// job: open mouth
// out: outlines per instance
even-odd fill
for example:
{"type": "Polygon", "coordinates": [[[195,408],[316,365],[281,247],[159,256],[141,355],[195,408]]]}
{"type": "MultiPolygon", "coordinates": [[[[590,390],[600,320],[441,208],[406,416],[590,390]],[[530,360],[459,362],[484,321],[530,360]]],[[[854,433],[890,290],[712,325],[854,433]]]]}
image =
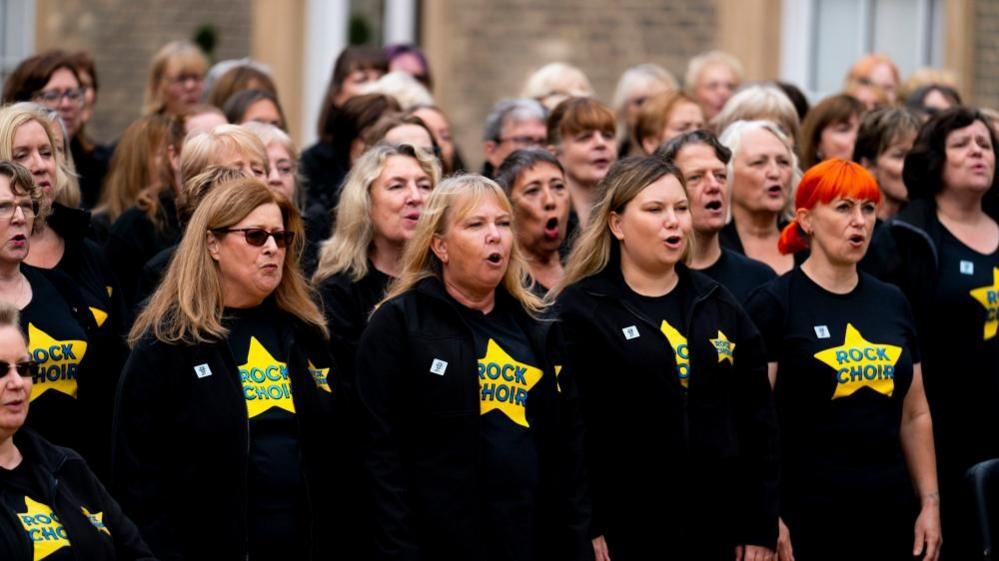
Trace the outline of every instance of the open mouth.
{"type": "Polygon", "coordinates": [[[493,252],[486,257],[488,261],[493,264],[497,264],[501,263],[502,259],[502,255],[498,252],[493,252]]]}
{"type": "Polygon", "coordinates": [[[545,222],[544,229],[544,235],[546,239],[557,239],[559,234],[558,227],[558,220],[555,216],[545,222]]]}
{"type": "Polygon", "coordinates": [[[682,242],[682,237],[678,235],[673,235],[666,237],[665,242],[668,247],[674,248],[679,247],[682,242]]]}
{"type": "Polygon", "coordinates": [[[705,206],[706,209],[712,211],[719,211],[722,207],[722,202],[719,200],[715,200],[707,203],[705,206]]]}
{"type": "Polygon", "coordinates": [[[773,185],[767,188],[767,193],[771,195],[778,195],[782,194],[782,189],[780,185],[773,185]]]}
{"type": "Polygon", "coordinates": [[[857,234],[849,236],[849,240],[850,244],[855,246],[859,246],[863,244],[865,240],[864,236],[857,234]]]}

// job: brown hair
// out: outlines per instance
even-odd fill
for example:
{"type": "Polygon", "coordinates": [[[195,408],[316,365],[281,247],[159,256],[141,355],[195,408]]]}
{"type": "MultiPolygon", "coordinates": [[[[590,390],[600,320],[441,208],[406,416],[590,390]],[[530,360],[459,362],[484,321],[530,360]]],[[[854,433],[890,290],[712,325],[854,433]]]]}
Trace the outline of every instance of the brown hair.
{"type": "Polygon", "coordinates": [[[42,90],[57,70],[62,69],[68,69],[79,82],[79,75],[74,60],[64,52],[59,50],[53,50],[27,58],[20,63],[5,81],[3,92],[3,103],[11,103],[21,101],[31,101],[34,94],[42,90]]]}
{"type": "Polygon", "coordinates": [[[548,117],[547,124],[547,135],[549,144],[555,146],[560,145],[565,137],[570,137],[586,131],[597,131],[606,132],[613,136],[616,132],[616,120],[612,110],[600,102],[588,97],[573,97],[565,100],[558,104],[548,117]]]}
{"type": "Polygon", "coordinates": [[[277,88],[269,74],[250,64],[240,64],[223,73],[215,82],[206,98],[207,103],[220,108],[237,92],[250,89],[263,91],[277,97],[277,88]]]}
{"type": "Polygon", "coordinates": [[[340,94],[344,80],[353,72],[357,70],[377,70],[384,74],[388,72],[388,63],[382,50],[371,47],[352,46],[344,49],[336,59],[330,81],[324,99],[317,127],[319,136],[325,139],[328,130],[337,108],[334,103],[335,98],[340,94]]]}
{"type": "Polygon", "coordinates": [[[15,162],[8,160],[0,160],[0,174],[9,178],[11,191],[16,195],[25,195],[29,197],[35,209],[35,213],[32,222],[32,228],[31,233],[36,233],[41,229],[43,222],[38,215],[42,197],[41,189],[35,185],[31,172],[21,165],[15,162]]]}
{"type": "Polygon", "coordinates": [[[801,127],[801,138],[799,144],[801,151],[801,167],[806,170],[822,160],[817,153],[823,131],[830,126],[847,122],[855,115],[858,119],[863,115],[865,108],[862,103],[852,96],[845,94],[837,94],[825,98],[809,110],[801,127]]]}
{"type": "Polygon", "coordinates": [[[164,82],[168,68],[171,62],[177,61],[186,69],[197,67],[197,71],[203,76],[208,66],[207,59],[199,47],[188,41],[173,41],[163,46],[154,56],[152,60],[144,98],[144,113],[161,112],[166,111],[166,103],[163,98],[164,82]]]}
{"type": "Polygon", "coordinates": [[[692,103],[700,109],[700,104],[691,96],[680,90],[676,90],[657,95],[647,101],[641,106],[634,128],[634,141],[638,147],[642,147],[642,141],[648,138],[659,138],[668,123],[671,114],[678,105],[684,102],[692,103]]]}

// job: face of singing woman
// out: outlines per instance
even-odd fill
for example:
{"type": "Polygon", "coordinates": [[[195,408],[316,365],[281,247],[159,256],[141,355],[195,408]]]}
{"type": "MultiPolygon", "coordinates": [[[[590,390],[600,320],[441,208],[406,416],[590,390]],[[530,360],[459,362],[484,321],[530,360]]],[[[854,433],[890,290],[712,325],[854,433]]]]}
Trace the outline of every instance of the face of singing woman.
{"type": "Polygon", "coordinates": [[[680,262],[687,246],[692,225],[688,199],[682,184],[675,176],[665,175],[647,186],[626,204],[623,211],[611,213],[609,226],[612,234],[619,242],[621,250],[622,266],[630,265],[640,270],[652,273],[667,272],[680,262]]]}
{"type": "Polygon", "coordinates": [[[513,245],[512,216],[509,208],[492,192],[474,201],[471,195],[458,196],[453,205],[454,212],[443,233],[434,238],[431,248],[442,263],[444,282],[466,294],[482,295],[492,292],[500,283],[506,273],[513,245]]]}

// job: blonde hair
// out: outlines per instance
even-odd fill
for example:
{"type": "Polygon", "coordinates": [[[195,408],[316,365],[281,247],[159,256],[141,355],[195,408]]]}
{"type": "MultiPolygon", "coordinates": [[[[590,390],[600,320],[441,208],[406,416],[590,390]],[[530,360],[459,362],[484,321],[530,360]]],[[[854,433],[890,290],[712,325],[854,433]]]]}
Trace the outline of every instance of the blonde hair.
{"type": "Polygon", "coordinates": [[[780,215],[791,220],[794,216],[794,206],[795,190],[802,176],[799,159],[789,138],[774,122],[766,120],[739,120],[728,126],[719,136],[719,142],[731,151],[731,157],[726,165],[728,181],[727,190],[729,199],[727,220],[731,220],[733,185],[735,180],[734,165],[742,146],[743,138],[745,134],[754,130],[764,130],[778,138],[787,149],[792,171],[790,182],[790,189],[785,206],[780,215]]]}
{"type": "Polygon", "coordinates": [[[312,291],[302,276],[298,263],[304,245],[302,220],[297,210],[284,196],[271,190],[258,179],[241,179],[220,185],[207,194],[194,213],[161,284],[135,322],[129,335],[129,343],[134,346],[140,339],[150,334],[158,340],[170,344],[198,344],[222,340],[227,337],[228,331],[222,322],[225,297],[219,265],[209,254],[209,236],[215,236],[214,231],[231,227],[262,205],[275,204],[281,209],[285,230],[295,234],[293,245],[285,253],[282,279],[272,295],[278,308],[328,336],[325,320],[314,299],[312,291]]]}
{"type": "Polygon", "coordinates": [[[923,67],[911,73],[899,87],[899,100],[905,100],[911,94],[921,87],[931,85],[943,85],[948,86],[956,90],[960,89],[957,77],[952,70],[943,68],[923,67]]]}
{"type": "MultiPolygon", "coordinates": [[[[610,227],[611,214],[624,212],[626,206],[649,185],[668,175],[675,177],[680,183],[686,195],[686,184],[682,174],[674,164],[653,156],[629,157],[616,163],[598,186],[598,192],[604,193],[592,209],[590,219],[579,236],[567,260],[564,276],[547,294],[546,301],[551,302],[570,285],[601,272],[611,263],[612,255],[619,250],[619,242],[612,234],[610,227]]],[[[684,236],[687,242],[682,258],[686,262],[691,252],[691,236],[684,236]]]]}
{"type": "Polygon", "coordinates": [[[560,62],[553,62],[541,67],[530,75],[525,83],[520,97],[534,99],[542,103],[549,111],[566,99],[573,97],[592,97],[595,92],[588,78],[582,70],[569,64],[560,62]]]}
{"type": "MultiPolygon", "coordinates": [[[[300,172],[298,164],[300,155],[294,142],[286,132],[272,124],[253,121],[249,121],[240,125],[255,134],[260,139],[265,149],[275,142],[286,150],[295,167],[294,172],[295,183],[294,188],[294,202],[300,209],[305,207],[306,201],[306,193],[303,187],[304,179],[300,172]]],[[[269,163],[269,156],[266,161],[269,163]]]]}
{"type": "Polygon", "coordinates": [[[234,153],[244,155],[249,158],[254,158],[269,172],[269,162],[264,145],[259,136],[243,125],[226,124],[220,125],[209,131],[199,132],[189,136],[185,141],[180,154],[180,164],[181,176],[184,181],[200,173],[212,165],[217,165],[221,156],[234,153]]]}
{"type": "MultiPolygon", "coordinates": [[[[884,54],[875,53],[865,55],[860,58],[852,65],[844,79],[844,90],[848,91],[851,89],[851,85],[857,83],[865,85],[871,85],[869,81],[868,77],[875,67],[882,65],[887,65],[891,71],[896,87],[896,96],[898,87],[901,85],[900,73],[897,67],[890,57],[884,54]]],[[[888,99],[889,104],[895,104],[898,99],[888,99]]]]}
{"type": "MultiPolygon", "coordinates": [[[[402,271],[399,277],[389,285],[384,302],[408,291],[425,279],[435,277],[443,281],[443,265],[431,249],[431,244],[434,238],[445,234],[450,227],[488,196],[492,196],[512,216],[512,205],[500,186],[490,179],[477,175],[459,175],[444,180],[433,191],[427,201],[413,236],[406,245],[402,260],[402,271]]],[[[526,288],[530,281],[528,266],[515,239],[512,243],[509,262],[501,283],[506,290],[529,314],[536,315],[544,311],[546,304],[526,288]]]]}
{"type": "Polygon", "coordinates": [[[733,123],[740,120],[770,120],[782,129],[785,135],[790,137],[793,150],[796,154],[800,135],[800,124],[798,114],[793,104],[784,92],[772,84],[754,84],[744,88],[732,96],[721,111],[711,120],[711,127],[719,135],[733,123]]]}
{"type": "Polygon", "coordinates": [[[17,130],[22,126],[30,122],[36,122],[42,127],[50,142],[56,169],[54,191],[52,195],[52,201],[45,201],[43,192],[40,213],[35,217],[36,227],[39,231],[43,227],[44,221],[51,209],[51,202],[58,200],[59,192],[69,184],[69,172],[66,168],[65,161],[60,155],[53,131],[53,125],[41,108],[33,103],[22,102],[0,108],[0,160],[7,160],[14,161],[13,153],[14,139],[17,130]]]}
{"type": "Polygon", "coordinates": [[[70,146],[70,139],[64,123],[58,111],[32,102],[22,102],[14,105],[17,107],[23,107],[28,110],[36,112],[38,116],[48,121],[54,134],[53,139],[61,138],[62,142],[57,146],[57,164],[62,170],[61,178],[57,177],[57,183],[53,196],[53,201],[70,208],[78,208],[82,201],[82,193],[79,183],[79,176],[75,168],[75,164],[70,146]]]}
{"type": "Polygon", "coordinates": [[[409,74],[402,71],[388,72],[376,80],[362,85],[358,91],[358,95],[373,94],[380,94],[388,96],[396,100],[403,111],[422,105],[434,105],[434,100],[428,89],[409,74]]]}
{"type": "Polygon", "coordinates": [[[715,64],[720,64],[726,66],[733,74],[737,83],[741,83],[744,79],[744,70],[740,61],[734,56],[723,51],[717,50],[714,50],[692,57],[688,63],[684,81],[686,87],[691,93],[696,87],[702,73],[709,66],[715,64]]]}
{"type": "Polygon", "coordinates": [[[433,187],[437,185],[441,178],[440,164],[432,154],[408,145],[393,145],[381,143],[366,151],[354,164],[345,179],[336,211],[336,220],[330,238],[322,242],[317,268],[311,281],[315,284],[343,272],[349,273],[353,281],[358,281],[367,275],[369,249],[374,237],[374,226],[371,219],[372,208],[371,187],[385,169],[388,159],[393,156],[406,156],[415,159],[426,174],[430,176],[433,187]]]}
{"type": "Polygon", "coordinates": [[[164,85],[167,71],[171,63],[178,63],[182,69],[194,69],[203,76],[208,66],[208,60],[199,47],[188,41],[172,41],[163,46],[154,56],[151,63],[150,70],[144,97],[144,114],[166,111],[165,89],[164,85]]]}

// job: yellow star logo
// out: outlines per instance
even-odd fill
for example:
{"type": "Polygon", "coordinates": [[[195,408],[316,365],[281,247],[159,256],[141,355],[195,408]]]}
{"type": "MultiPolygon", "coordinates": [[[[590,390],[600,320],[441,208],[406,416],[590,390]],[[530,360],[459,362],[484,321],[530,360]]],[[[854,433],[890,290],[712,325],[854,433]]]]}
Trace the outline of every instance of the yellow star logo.
{"type": "Polygon", "coordinates": [[[970,291],[970,295],[981,304],[986,309],[987,315],[984,325],[984,340],[989,340],[996,336],[999,325],[999,295],[999,268],[993,268],[993,284],[984,286],[970,291]]]}
{"type": "Polygon", "coordinates": [[[689,365],[689,355],[687,338],[671,325],[667,321],[663,320],[660,327],[661,331],[667,338],[674,351],[677,366],[677,370],[680,383],[684,388],[688,388],[690,370],[689,365]]]}
{"type": "Polygon", "coordinates": [[[901,347],[891,345],[868,342],[857,329],[848,323],[846,329],[843,345],[815,353],[815,358],[833,368],[836,372],[837,385],[832,400],[849,396],[862,388],[867,387],[886,396],[892,396],[894,389],[894,369],[902,351],[901,347]]]}
{"type": "Polygon", "coordinates": [[[103,521],[103,512],[91,513],[84,507],[81,507],[81,511],[88,519],[93,526],[101,533],[103,533],[109,536],[111,535],[109,531],[106,527],[103,521]]]}
{"type": "Polygon", "coordinates": [[[554,365],[554,371],[556,378],[556,387],[559,394],[562,391],[560,386],[559,379],[563,366],[561,365],[554,365]]]}
{"type": "Polygon", "coordinates": [[[308,364],[308,369],[318,387],[328,393],[332,393],[328,381],[329,368],[317,368],[309,359],[308,364]]]}
{"type": "Polygon", "coordinates": [[[542,377],[542,371],[537,368],[517,361],[498,345],[493,339],[489,339],[485,356],[479,359],[480,415],[484,415],[493,410],[498,410],[519,426],[528,427],[525,410],[528,393],[542,377]]]}
{"type": "Polygon", "coordinates": [[[26,512],[16,514],[33,545],[33,561],[39,561],[44,559],[61,548],[70,546],[69,538],[64,527],[49,506],[35,501],[25,495],[25,502],[26,512]]]}
{"type": "Polygon", "coordinates": [[[87,342],[80,340],[70,340],[60,341],[55,339],[29,322],[28,326],[29,348],[33,360],[39,364],[39,373],[34,379],[30,398],[32,402],[41,395],[50,390],[61,392],[73,398],[77,398],[77,378],[79,365],[85,354],[88,346],[87,342]]]}
{"type": "Polygon", "coordinates": [[[736,344],[730,341],[723,332],[719,330],[717,338],[709,340],[715,348],[718,355],[718,362],[720,363],[727,359],[734,366],[734,351],[736,344]]]}
{"type": "Polygon", "coordinates": [[[283,409],[291,413],[295,413],[286,363],[276,360],[256,338],[251,336],[247,359],[246,363],[239,366],[239,370],[248,412],[248,417],[252,418],[274,407],[283,409]]]}
{"type": "Polygon", "coordinates": [[[92,314],[98,327],[102,327],[108,316],[106,312],[94,307],[88,307],[92,314]]]}

